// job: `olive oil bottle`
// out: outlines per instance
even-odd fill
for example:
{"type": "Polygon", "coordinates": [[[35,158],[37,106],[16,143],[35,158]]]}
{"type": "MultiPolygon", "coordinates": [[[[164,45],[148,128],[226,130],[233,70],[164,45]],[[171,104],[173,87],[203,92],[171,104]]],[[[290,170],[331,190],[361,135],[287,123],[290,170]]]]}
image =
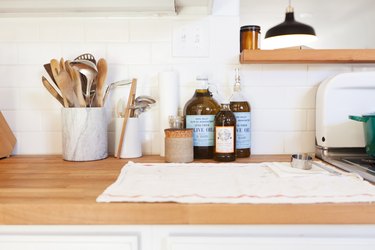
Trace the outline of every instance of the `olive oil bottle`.
{"type": "Polygon", "coordinates": [[[232,111],[230,110],[230,106],[229,102],[221,104],[221,109],[215,117],[215,143],[214,160],[224,162],[235,161],[236,157],[236,147],[235,149],[236,141],[236,118],[232,111]]]}
{"type": "Polygon", "coordinates": [[[234,91],[230,99],[230,109],[234,114],[236,118],[236,157],[249,157],[251,154],[251,107],[249,103],[246,99],[241,92],[241,88],[239,71],[238,67],[235,71],[235,78],[234,91]]]}
{"type": "Polygon", "coordinates": [[[194,96],[185,104],[184,111],[185,120],[186,128],[193,128],[193,134],[194,158],[199,159],[208,159],[213,158],[214,146],[214,125],[215,115],[219,112],[220,108],[219,104],[212,98],[212,94],[208,88],[208,82],[207,78],[197,78],[197,82],[201,85],[195,90],[194,96]]]}

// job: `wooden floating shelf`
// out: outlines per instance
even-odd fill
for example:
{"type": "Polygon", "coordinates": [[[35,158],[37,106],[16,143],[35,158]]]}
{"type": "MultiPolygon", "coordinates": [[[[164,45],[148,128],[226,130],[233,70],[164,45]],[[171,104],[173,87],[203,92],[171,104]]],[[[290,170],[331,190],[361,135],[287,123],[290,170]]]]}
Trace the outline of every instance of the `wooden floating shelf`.
{"type": "Polygon", "coordinates": [[[288,63],[293,64],[304,63],[309,64],[316,63],[325,64],[332,63],[336,64],[343,63],[375,63],[375,49],[324,49],[322,50],[318,49],[280,49],[276,50],[243,50],[240,56],[240,62],[243,64],[286,64],[288,63]]]}

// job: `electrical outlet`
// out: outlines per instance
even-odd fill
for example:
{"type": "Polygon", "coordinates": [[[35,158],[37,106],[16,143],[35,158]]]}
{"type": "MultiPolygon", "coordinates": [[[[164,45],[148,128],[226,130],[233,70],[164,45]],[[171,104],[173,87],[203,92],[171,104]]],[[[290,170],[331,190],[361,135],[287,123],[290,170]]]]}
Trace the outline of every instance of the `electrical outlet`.
{"type": "Polygon", "coordinates": [[[190,22],[184,21],[179,21],[174,24],[173,28],[172,55],[175,57],[209,57],[209,25],[207,20],[201,20],[199,21],[190,22]]]}

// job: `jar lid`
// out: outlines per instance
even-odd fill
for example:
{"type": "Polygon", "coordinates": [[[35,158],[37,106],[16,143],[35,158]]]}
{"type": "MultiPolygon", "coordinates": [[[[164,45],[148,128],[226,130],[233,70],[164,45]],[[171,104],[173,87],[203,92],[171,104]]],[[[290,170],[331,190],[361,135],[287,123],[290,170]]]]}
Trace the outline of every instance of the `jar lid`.
{"type": "Polygon", "coordinates": [[[193,136],[193,129],[164,129],[166,139],[167,138],[192,138],[193,136]]]}
{"type": "Polygon", "coordinates": [[[261,28],[259,27],[261,26],[253,25],[247,25],[245,26],[241,26],[241,31],[255,31],[259,32],[261,28]]]}

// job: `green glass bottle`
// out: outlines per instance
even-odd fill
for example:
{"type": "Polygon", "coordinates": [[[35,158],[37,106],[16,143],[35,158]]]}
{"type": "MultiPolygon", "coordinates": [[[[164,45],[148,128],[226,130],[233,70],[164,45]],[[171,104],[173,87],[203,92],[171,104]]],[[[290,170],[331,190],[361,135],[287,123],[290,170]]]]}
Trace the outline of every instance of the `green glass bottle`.
{"type": "Polygon", "coordinates": [[[197,78],[197,82],[201,85],[196,89],[193,97],[186,103],[184,108],[184,112],[186,128],[193,128],[193,134],[194,158],[199,159],[208,159],[213,158],[214,146],[214,123],[215,115],[219,112],[220,108],[219,104],[212,98],[212,94],[208,89],[208,82],[207,78],[197,78]]]}
{"type": "Polygon", "coordinates": [[[236,131],[236,157],[249,157],[251,154],[251,107],[249,103],[246,99],[241,92],[241,87],[240,80],[239,71],[240,70],[236,69],[235,78],[234,91],[230,99],[230,108],[234,114],[236,118],[237,122],[236,131]]]}
{"type": "Polygon", "coordinates": [[[236,118],[232,111],[230,110],[230,106],[229,102],[221,104],[221,109],[215,117],[215,143],[214,160],[224,162],[235,161],[236,157],[236,147],[235,149],[236,141],[236,118]]]}

